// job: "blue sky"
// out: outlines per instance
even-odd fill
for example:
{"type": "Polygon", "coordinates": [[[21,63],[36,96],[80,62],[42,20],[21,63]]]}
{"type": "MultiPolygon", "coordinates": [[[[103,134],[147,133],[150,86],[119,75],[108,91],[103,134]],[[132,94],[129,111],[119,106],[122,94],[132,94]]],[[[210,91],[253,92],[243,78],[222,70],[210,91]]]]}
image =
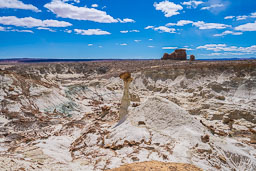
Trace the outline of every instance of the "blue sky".
{"type": "Polygon", "coordinates": [[[106,58],[137,59],[159,59],[165,52],[170,53],[177,48],[186,48],[188,55],[193,54],[198,58],[204,59],[209,58],[229,58],[237,57],[241,58],[252,57],[256,57],[256,0],[184,0],[180,1],[176,0],[122,0],[120,1],[114,0],[5,0],[0,0],[0,58],[98,58],[102,59],[106,58]]]}

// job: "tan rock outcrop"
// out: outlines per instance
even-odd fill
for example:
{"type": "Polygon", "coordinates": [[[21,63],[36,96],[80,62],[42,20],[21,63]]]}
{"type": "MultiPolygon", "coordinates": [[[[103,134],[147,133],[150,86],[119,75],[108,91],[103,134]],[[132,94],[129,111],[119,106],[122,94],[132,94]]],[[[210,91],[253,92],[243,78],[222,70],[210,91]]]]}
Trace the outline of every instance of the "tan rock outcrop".
{"type": "Polygon", "coordinates": [[[156,161],[150,161],[148,162],[134,163],[125,165],[118,168],[107,170],[110,171],[165,171],[169,170],[180,171],[184,171],[188,170],[193,171],[199,171],[203,170],[195,166],[190,164],[180,163],[168,163],[156,161]]]}
{"type": "Polygon", "coordinates": [[[130,100],[133,102],[140,102],[140,96],[139,98],[138,94],[133,93],[131,94],[130,95],[130,100]]]}
{"type": "Polygon", "coordinates": [[[252,144],[256,144],[256,131],[254,129],[250,128],[249,130],[252,134],[250,138],[250,143],[252,144]]]}
{"type": "Polygon", "coordinates": [[[195,61],[195,56],[194,55],[190,55],[190,61],[195,61]]]}
{"type": "Polygon", "coordinates": [[[162,60],[187,60],[187,56],[186,51],[185,49],[177,49],[172,53],[171,54],[165,53],[161,59],[162,60]]]}
{"type": "Polygon", "coordinates": [[[205,143],[209,142],[210,138],[209,135],[204,135],[206,136],[201,136],[201,139],[203,143],[205,143]]]}

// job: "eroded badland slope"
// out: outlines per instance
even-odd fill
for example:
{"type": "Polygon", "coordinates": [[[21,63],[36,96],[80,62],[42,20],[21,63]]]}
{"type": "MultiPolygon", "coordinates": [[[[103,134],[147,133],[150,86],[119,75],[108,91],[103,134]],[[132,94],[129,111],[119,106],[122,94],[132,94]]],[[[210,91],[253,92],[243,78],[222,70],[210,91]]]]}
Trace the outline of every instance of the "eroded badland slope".
{"type": "Polygon", "coordinates": [[[73,63],[60,63],[0,65],[0,170],[20,169],[27,170],[98,170],[113,169],[125,164],[124,169],[152,166],[165,168],[169,167],[196,167],[206,170],[256,170],[256,61],[188,62],[157,61],[120,61],[73,63]],[[130,95],[131,103],[127,119],[121,125],[114,127],[118,121],[120,102],[123,92],[123,81],[117,76],[124,71],[131,71],[133,80],[130,85],[130,95]],[[147,165],[143,164],[137,166],[136,162],[157,161],[147,165]],[[193,165],[175,165],[176,163],[185,163],[193,165]],[[166,163],[159,162],[172,162],[174,165],[166,163]],[[134,162],[134,165],[126,165],[134,162]]]}

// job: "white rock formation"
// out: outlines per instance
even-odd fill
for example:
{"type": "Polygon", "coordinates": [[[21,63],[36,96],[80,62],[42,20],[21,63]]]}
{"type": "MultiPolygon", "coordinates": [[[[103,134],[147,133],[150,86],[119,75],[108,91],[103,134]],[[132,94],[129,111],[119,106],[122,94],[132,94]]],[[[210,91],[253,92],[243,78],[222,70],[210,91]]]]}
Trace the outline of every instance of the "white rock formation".
{"type": "Polygon", "coordinates": [[[119,111],[119,121],[117,125],[115,127],[123,123],[125,120],[127,116],[128,112],[128,108],[130,105],[130,101],[129,86],[133,79],[131,77],[131,73],[127,72],[126,73],[122,73],[120,76],[120,78],[124,81],[124,85],[123,96],[121,100],[121,103],[119,111]]]}

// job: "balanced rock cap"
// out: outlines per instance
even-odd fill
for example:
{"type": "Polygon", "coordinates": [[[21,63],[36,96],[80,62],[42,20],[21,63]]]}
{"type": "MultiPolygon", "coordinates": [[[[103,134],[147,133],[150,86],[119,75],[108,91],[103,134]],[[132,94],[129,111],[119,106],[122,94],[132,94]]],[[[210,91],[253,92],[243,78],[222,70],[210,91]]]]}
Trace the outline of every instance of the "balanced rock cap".
{"type": "Polygon", "coordinates": [[[128,81],[132,81],[131,74],[130,72],[123,72],[125,73],[121,73],[119,76],[123,81],[127,82],[128,81]]]}

